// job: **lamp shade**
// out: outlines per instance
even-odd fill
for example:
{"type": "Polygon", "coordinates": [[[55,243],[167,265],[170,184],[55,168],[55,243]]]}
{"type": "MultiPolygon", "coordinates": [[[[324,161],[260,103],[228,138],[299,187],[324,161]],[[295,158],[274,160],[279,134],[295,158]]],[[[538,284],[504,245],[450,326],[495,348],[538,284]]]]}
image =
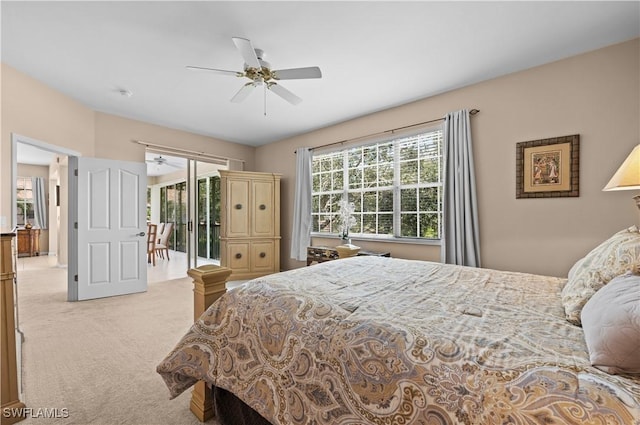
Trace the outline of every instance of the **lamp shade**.
{"type": "Polygon", "coordinates": [[[622,190],[636,190],[640,189],[640,144],[635,147],[616,172],[603,190],[605,191],[622,190]]]}

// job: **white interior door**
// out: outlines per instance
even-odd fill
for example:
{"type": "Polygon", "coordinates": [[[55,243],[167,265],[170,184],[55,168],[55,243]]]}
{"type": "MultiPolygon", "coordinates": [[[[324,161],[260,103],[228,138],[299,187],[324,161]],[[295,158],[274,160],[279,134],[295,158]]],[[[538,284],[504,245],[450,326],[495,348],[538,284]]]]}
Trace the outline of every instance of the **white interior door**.
{"type": "Polygon", "coordinates": [[[69,261],[68,300],[73,301],[107,297],[147,291],[146,191],[147,181],[145,164],[132,162],[80,157],[69,157],[69,261]]]}

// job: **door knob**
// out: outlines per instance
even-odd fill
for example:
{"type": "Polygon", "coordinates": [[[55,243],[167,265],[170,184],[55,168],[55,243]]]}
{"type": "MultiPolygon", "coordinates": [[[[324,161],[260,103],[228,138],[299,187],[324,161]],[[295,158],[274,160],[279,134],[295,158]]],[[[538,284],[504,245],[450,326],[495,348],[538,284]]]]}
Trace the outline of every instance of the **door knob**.
{"type": "Polygon", "coordinates": [[[145,232],[141,232],[137,234],[135,235],[137,236],[143,237],[147,234],[145,232]]]}

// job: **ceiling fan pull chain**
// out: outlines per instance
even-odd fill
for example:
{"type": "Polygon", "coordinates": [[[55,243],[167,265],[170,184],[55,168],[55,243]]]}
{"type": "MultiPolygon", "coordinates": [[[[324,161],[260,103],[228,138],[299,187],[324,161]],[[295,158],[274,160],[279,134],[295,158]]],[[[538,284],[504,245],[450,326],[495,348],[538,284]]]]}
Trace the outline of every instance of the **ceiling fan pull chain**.
{"type": "Polygon", "coordinates": [[[263,90],[264,96],[264,115],[266,118],[267,114],[267,86],[266,81],[263,85],[264,87],[264,92],[263,90]]]}

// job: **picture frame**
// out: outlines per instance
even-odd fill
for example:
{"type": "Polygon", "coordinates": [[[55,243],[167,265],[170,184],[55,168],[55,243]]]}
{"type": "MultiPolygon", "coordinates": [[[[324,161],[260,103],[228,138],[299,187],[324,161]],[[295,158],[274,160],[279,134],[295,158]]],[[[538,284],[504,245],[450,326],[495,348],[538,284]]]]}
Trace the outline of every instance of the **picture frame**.
{"type": "Polygon", "coordinates": [[[516,143],[516,198],[544,198],[579,197],[579,135],[571,135],[516,143]]]}

